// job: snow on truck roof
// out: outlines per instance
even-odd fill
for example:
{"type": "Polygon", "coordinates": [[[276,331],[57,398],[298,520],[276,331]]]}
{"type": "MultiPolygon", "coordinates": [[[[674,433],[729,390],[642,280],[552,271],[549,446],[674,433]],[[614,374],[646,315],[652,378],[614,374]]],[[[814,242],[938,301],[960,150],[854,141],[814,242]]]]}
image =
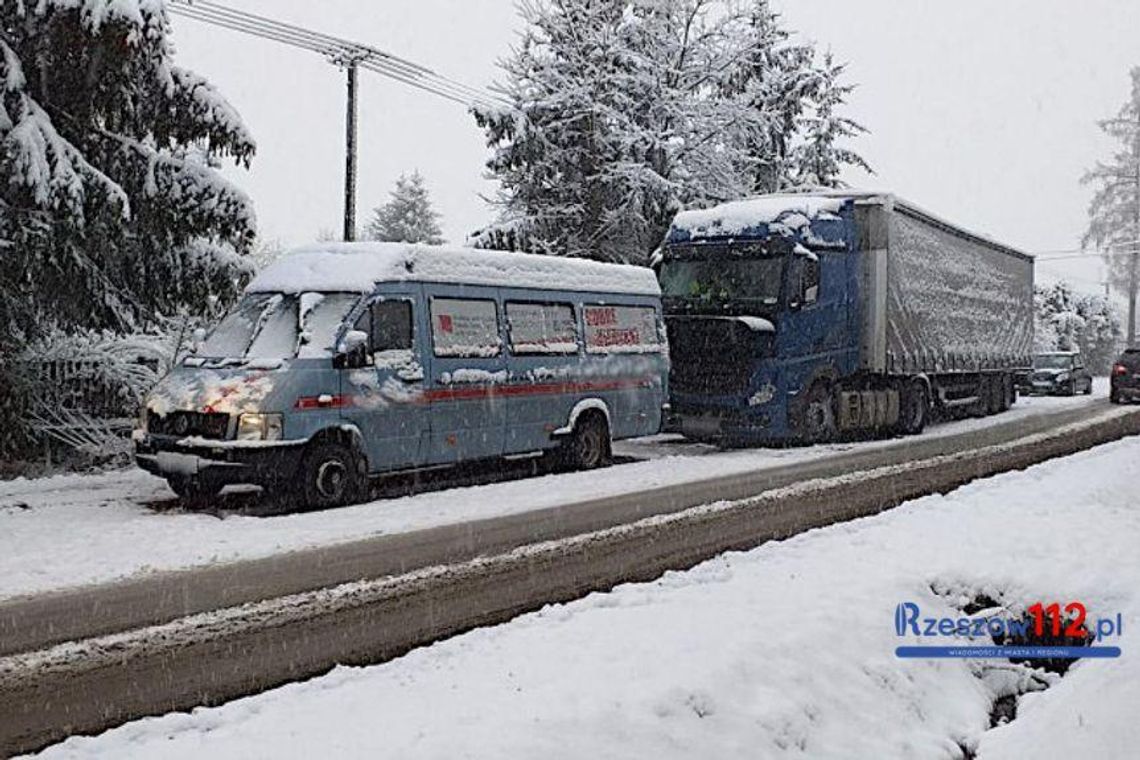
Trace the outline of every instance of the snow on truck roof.
{"type": "Polygon", "coordinates": [[[658,296],[660,291],[655,275],[649,268],[630,265],[610,264],[581,259],[481,249],[413,244],[368,242],[320,244],[295,250],[262,270],[246,289],[251,292],[347,291],[368,292],[380,281],[407,281],[486,285],[556,290],[587,291],[658,296]]]}
{"type": "Polygon", "coordinates": [[[798,227],[824,215],[836,215],[850,196],[834,197],[812,194],[773,194],[723,203],[707,209],[697,209],[680,212],[673,221],[673,228],[705,235],[733,235],[760,224],[770,224],[777,221],[792,222],[789,227],[798,227]],[[802,215],[802,220],[791,220],[787,216],[802,215]]]}
{"type": "Polygon", "coordinates": [[[962,237],[969,238],[1024,259],[1033,257],[984,234],[965,229],[889,192],[849,189],[819,189],[803,193],[783,193],[763,195],[724,203],[705,209],[682,211],[675,217],[670,234],[674,231],[686,231],[693,237],[712,236],[731,236],[740,234],[752,226],[779,224],[792,231],[802,229],[815,220],[834,218],[846,202],[851,201],[860,204],[875,204],[891,207],[962,237]]]}

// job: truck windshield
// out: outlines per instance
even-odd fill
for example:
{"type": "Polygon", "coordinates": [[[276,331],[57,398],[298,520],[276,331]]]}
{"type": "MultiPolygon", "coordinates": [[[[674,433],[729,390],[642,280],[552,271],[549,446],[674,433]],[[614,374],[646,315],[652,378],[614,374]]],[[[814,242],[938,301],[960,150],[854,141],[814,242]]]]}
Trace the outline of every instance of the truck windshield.
{"type": "Polygon", "coordinates": [[[1067,369],[1071,367],[1072,361],[1071,355],[1063,354],[1043,354],[1035,357],[1033,361],[1034,368],[1039,369],[1067,369]]]}
{"type": "Polygon", "coordinates": [[[660,281],[663,297],[718,302],[747,302],[774,306],[779,300],[785,256],[746,257],[716,254],[702,257],[668,258],[662,264],[660,281]]]}
{"type": "Polygon", "coordinates": [[[201,357],[220,358],[262,359],[307,358],[330,356],[337,331],[352,307],[360,298],[358,293],[247,293],[210,335],[196,353],[201,357]]]}

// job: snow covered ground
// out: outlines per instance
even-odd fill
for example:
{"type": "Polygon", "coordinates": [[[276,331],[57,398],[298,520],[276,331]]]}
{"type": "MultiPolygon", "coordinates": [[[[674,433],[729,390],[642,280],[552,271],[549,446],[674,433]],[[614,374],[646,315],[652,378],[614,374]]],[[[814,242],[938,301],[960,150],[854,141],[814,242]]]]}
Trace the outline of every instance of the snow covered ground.
{"type": "Polygon", "coordinates": [[[1020,471],[982,480],[945,495],[928,496],[877,516],[821,529],[744,553],[731,553],[649,584],[628,585],[441,642],[380,666],[349,668],[215,708],[137,721],[94,738],[73,738],[44,752],[43,757],[134,757],[367,756],[413,758],[691,758],[960,758],[968,748],[982,760],[1085,757],[1134,758],[1139,745],[1140,648],[1140,499],[1140,440],[1129,439],[1020,471]],[[1052,687],[1021,696],[1015,721],[991,730],[989,712],[1011,667],[1002,660],[897,659],[895,646],[929,642],[895,635],[894,612],[899,602],[914,601],[925,615],[959,617],[961,603],[983,593],[1018,611],[1036,602],[1081,600],[1092,617],[1124,616],[1123,635],[1109,642],[1123,648],[1122,658],[1079,661],[1064,677],[1042,676],[1052,687]]]}
{"type": "MultiPolygon", "coordinates": [[[[547,507],[572,501],[639,491],[648,488],[821,458],[856,447],[898,446],[902,440],[796,448],[722,451],[667,435],[617,444],[617,454],[644,460],[587,473],[556,474],[403,496],[335,510],[274,516],[254,516],[238,510],[211,514],[181,511],[164,481],[136,469],[90,476],[69,475],[37,480],[0,481],[0,598],[123,578],[142,573],[267,556],[279,552],[547,507]]],[[[1099,384],[1093,397],[1021,399],[1012,411],[993,417],[934,425],[925,435],[938,436],[972,430],[1053,409],[1091,403],[1108,394],[1099,384]]]]}

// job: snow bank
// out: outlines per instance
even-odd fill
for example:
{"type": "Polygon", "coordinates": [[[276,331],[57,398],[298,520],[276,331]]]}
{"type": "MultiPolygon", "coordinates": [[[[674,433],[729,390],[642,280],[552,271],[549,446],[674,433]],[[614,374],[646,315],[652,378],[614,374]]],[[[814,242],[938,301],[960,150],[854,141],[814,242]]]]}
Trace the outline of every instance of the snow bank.
{"type": "Polygon", "coordinates": [[[441,642],[380,666],[338,669],[329,675],[214,708],[137,721],[94,738],[73,738],[45,752],[44,757],[246,757],[254,755],[378,755],[406,758],[594,757],[715,758],[961,758],[966,747],[981,760],[1131,756],[1140,739],[1134,706],[1140,703],[1140,635],[1133,624],[1140,610],[1140,514],[1134,487],[1140,475],[1140,440],[1130,439],[969,485],[950,494],[925,497],[878,516],[813,531],[745,553],[732,553],[651,583],[628,585],[441,642]],[[903,660],[893,656],[896,645],[921,643],[894,633],[894,607],[903,600],[919,603],[925,615],[959,617],[958,604],[980,592],[1016,605],[1080,599],[1094,616],[1124,615],[1121,659],[1081,661],[1052,689],[1024,696],[1014,722],[988,731],[995,679],[978,678],[983,663],[961,660],[903,660]],[[959,594],[937,595],[931,587],[955,589],[959,594]]]}
{"type": "Polygon", "coordinates": [[[265,268],[248,287],[251,292],[335,291],[368,292],[379,281],[420,281],[563,290],[655,295],[660,293],[655,274],[649,268],[596,262],[589,260],[467,248],[394,243],[330,243],[297,250],[265,268]]]}

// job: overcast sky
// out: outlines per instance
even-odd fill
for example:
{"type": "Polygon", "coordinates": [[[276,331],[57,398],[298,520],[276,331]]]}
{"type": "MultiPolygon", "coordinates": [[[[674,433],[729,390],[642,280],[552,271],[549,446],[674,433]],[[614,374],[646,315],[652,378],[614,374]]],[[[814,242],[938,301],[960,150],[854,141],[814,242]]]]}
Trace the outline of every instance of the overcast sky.
{"type": "MultiPolygon", "coordinates": [[[[1128,68],[1140,64],[1140,4],[1131,0],[977,0],[934,3],[893,0],[774,0],[792,29],[849,63],[849,79],[859,85],[847,112],[871,130],[853,144],[877,171],[874,177],[854,173],[846,179],[854,185],[891,190],[948,219],[1031,252],[1077,248],[1091,191],[1078,185],[1082,172],[1113,147],[1097,131],[1095,120],[1114,114],[1128,96],[1128,68]]],[[[322,229],[340,232],[344,162],[344,74],[315,54],[173,17],[178,62],[210,78],[239,110],[259,142],[252,170],[226,172],[254,198],[263,236],[291,245],[311,241],[322,229]]],[[[362,71],[360,93],[359,218],[384,199],[399,173],[417,168],[424,174],[450,241],[457,243],[491,218],[492,210],[480,199],[495,189],[484,177],[482,134],[461,106],[362,71]]],[[[515,42],[519,21],[512,0],[224,0],[226,4],[378,46],[471,85],[487,85],[499,75],[495,64],[515,42]]],[[[1089,289],[1101,280],[1099,261],[1093,258],[1039,263],[1038,280],[1064,275],[1089,289]]]]}

